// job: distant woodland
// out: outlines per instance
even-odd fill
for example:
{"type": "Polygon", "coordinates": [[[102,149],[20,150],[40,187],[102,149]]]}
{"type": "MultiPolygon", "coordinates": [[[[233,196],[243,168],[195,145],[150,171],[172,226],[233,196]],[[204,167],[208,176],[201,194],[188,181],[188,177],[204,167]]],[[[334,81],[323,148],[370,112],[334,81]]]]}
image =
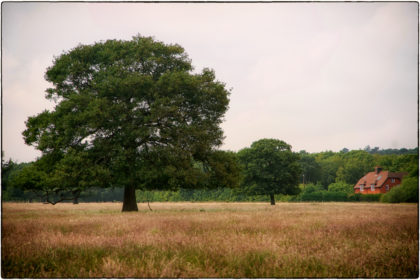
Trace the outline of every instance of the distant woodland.
{"type": "MultiPolygon", "coordinates": [[[[350,150],[345,148],[338,152],[329,151],[317,153],[309,153],[303,150],[299,152],[302,174],[300,178],[300,193],[296,195],[276,195],[276,201],[376,201],[380,200],[380,195],[353,195],[353,185],[367,172],[373,171],[375,166],[380,166],[385,170],[393,172],[408,172],[407,178],[418,178],[418,148],[410,149],[382,149],[368,146],[361,150],[350,150]]],[[[241,187],[235,188],[222,187],[214,189],[187,189],[181,188],[176,191],[168,191],[136,190],[136,202],[177,201],[224,201],[228,202],[249,201],[268,201],[269,197],[262,195],[249,195],[241,191],[241,187]]],[[[2,201],[22,201],[31,202],[42,201],[33,192],[15,187],[12,182],[14,177],[19,176],[19,172],[23,167],[33,163],[18,163],[10,159],[6,161],[2,160],[2,201]]],[[[79,202],[103,202],[122,201],[123,195],[123,188],[102,188],[98,186],[87,189],[80,194],[79,202]]],[[[416,186],[419,181],[415,181],[416,186]]]]}

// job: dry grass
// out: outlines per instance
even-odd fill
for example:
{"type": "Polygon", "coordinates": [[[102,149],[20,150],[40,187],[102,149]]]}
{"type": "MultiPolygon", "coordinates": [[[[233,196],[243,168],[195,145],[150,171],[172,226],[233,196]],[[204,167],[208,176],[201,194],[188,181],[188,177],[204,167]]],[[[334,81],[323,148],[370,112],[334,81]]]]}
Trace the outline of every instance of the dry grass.
{"type": "Polygon", "coordinates": [[[417,204],[404,204],[398,205],[371,203],[283,203],[273,207],[265,203],[152,203],[153,212],[149,212],[146,205],[140,205],[139,213],[120,213],[121,203],[89,203],[76,205],[68,204],[53,205],[14,203],[2,203],[2,277],[49,278],[99,277],[150,278],[194,278],[221,277],[225,278],[302,277],[412,277],[418,277],[418,221],[417,204]]]}

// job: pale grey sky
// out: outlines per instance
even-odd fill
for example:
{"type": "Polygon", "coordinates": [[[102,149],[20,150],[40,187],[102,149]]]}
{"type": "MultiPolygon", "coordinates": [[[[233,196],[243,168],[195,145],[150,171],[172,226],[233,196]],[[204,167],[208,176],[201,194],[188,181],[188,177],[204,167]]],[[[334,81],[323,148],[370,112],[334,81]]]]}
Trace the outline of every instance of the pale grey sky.
{"type": "Polygon", "coordinates": [[[41,154],[33,148],[25,145],[21,135],[28,117],[54,107],[54,103],[44,100],[45,90],[49,85],[44,79],[45,69],[52,64],[53,57],[80,44],[88,44],[109,39],[128,39],[137,34],[151,36],[166,43],[177,43],[184,47],[197,71],[207,66],[215,70],[217,78],[233,89],[229,109],[222,125],[226,137],[222,148],[236,151],[261,138],[275,138],[283,140],[292,145],[295,151],[304,150],[315,152],[330,150],[337,151],[343,148],[356,149],[369,145],[384,148],[417,147],[418,53],[418,2],[377,3],[373,2],[331,3],[134,3],[30,3],[8,2],[2,4],[2,146],[6,157],[22,162],[33,160],[41,154]]]}

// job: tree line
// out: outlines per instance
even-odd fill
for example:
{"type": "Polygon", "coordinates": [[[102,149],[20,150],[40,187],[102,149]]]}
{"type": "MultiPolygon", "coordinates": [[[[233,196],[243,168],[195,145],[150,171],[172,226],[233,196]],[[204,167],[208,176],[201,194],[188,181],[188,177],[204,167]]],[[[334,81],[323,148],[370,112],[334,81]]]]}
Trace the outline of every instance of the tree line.
{"type": "MultiPolygon", "coordinates": [[[[416,179],[418,175],[418,154],[417,149],[408,149],[395,150],[395,154],[372,154],[364,150],[359,150],[334,152],[330,151],[317,153],[310,153],[303,151],[296,153],[300,156],[299,162],[302,173],[298,178],[300,193],[295,195],[274,194],[276,201],[379,201],[382,195],[366,195],[354,194],[353,186],[362,176],[371,171],[378,165],[392,172],[407,172],[408,176],[402,182],[410,181],[411,185],[418,186],[416,179]],[[411,154],[405,151],[409,150],[411,154]]],[[[212,201],[239,202],[254,201],[267,202],[271,199],[266,195],[250,194],[241,188],[219,187],[212,189],[190,189],[182,188],[175,190],[136,190],[136,202],[179,201],[212,201]]],[[[2,161],[2,201],[41,201],[33,191],[21,189],[12,185],[10,180],[19,174],[23,167],[32,163],[17,163],[12,160],[2,161]]],[[[93,187],[81,192],[79,202],[105,202],[122,201],[123,195],[123,187],[109,188],[93,187]]],[[[385,196],[384,202],[396,202],[404,199],[398,198],[387,199],[385,196]]],[[[413,200],[414,194],[404,201],[413,200]]]]}

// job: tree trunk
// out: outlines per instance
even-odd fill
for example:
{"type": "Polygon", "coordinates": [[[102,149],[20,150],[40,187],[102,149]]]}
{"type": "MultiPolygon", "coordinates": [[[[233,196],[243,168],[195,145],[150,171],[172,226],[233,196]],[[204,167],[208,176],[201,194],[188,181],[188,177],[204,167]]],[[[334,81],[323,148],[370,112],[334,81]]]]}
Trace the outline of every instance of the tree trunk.
{"type": "Polygon", "coordinates": [[[124,193],[123,206],[122,210],[123,212],[130,211],[138,211],[138,208],[136,200],[135,191],[135,187],[133,186],[125,186],[124,189],[124,193]]]}
{"type": "Polygon", "coordinates": [[[80,197],[81,190],[76,190],[72,192],[73,196],[73,204],[77,204],[79,203],[78,201],[79,195],[80,197]]]}
{"type": "Polygon", "coordinates": [[[275,205],[275,201],[274,194],[270,194],[271,205],[275,205]]]}

